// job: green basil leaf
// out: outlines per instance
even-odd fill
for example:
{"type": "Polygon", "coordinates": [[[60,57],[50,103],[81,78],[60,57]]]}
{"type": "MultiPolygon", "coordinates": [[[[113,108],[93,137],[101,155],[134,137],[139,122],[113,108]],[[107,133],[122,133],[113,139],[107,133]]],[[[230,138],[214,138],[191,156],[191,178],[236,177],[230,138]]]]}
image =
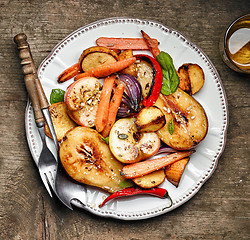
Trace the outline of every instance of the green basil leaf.
{"type": "Polygon", "coordinates": [[[174,123],[172,118],[168,123],[168,130],[171,135],[174,133],[174,123]]]}
{"type": "Polygon", "coordinates": [[[109,144],[109,137],[103,138],[105,137],[101,137],[103,141],[107,144],[109,144]]]}
{"type": "Polygon", "coordinates": [[[58,102],[62,102],[64,101],[64,97],[65,91],[61,89],[52,89],[50,96],[50,103],[53,104],[58,102]]]}
{"type": "Polygon", "coordinates": [[[168,53],[161,51],[159,55],[158,55],[156,59],[159,63],[162,69],[163,79],[162,87],[161,89],[161,93],[165,95],[169,95],[175,92],[179,84],[180,80],[175,69],[174,64],[173,66],[173,61],[171,57],[168,53]]]}
{"type": "Polygon", "coordinates": [[[134,182],[133,181],[129,179],[126,179],[122,181],[118,184],[121,188],[125,188],[134,186],[134,182]]]}

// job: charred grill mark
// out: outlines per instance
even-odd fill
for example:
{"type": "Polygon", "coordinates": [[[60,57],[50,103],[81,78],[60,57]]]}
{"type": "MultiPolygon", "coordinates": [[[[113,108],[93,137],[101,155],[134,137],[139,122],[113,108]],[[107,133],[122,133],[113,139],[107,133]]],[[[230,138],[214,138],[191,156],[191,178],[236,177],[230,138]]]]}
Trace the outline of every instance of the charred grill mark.
{"type": "Polygon", "coordinates": [[[185,114],[183,113],[181,113],[181,117],[187,122],[188,122],[188,120],[185,114]]]}
{"type": "Polygon", "coordinates": [[[141,138],[142,134],[139,132],[135,132],[134,134],[133,132],[133,137],[136,142],[140,142],[139,141],[141,138]]]}

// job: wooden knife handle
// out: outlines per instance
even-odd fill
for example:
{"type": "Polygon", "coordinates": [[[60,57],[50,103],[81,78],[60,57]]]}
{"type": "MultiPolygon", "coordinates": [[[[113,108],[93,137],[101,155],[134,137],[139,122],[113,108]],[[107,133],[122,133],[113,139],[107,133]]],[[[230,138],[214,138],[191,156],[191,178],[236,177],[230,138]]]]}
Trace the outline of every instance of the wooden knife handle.
{"type": "MultiPolygon", "coordinates": [[[[21,60],[22,70],[25,75],[32,74],[34,75],[34,80],[38,95],[41,109],[47,108],[49,107],[49,103],[47,99],[43,89],[40,81],[38,77],[37,72],[28,42],[27,41],[27,37],[24,33],[20,33],[14,37],[14,41],[17,45],[19,52],[19,56],[21,60]]],[[[31,77],[29,77],[29,80],[31,80],[31,77]]]]}

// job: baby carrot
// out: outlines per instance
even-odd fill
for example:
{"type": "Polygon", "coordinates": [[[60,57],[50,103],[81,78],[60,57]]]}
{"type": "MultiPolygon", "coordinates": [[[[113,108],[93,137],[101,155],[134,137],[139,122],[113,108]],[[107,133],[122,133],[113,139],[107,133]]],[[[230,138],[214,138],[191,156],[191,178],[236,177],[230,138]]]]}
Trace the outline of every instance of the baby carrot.
{"type": "Polygon", "coordinates": [[[64,82],[74,77],[78,74],[82,72],[82,71],[80,67],[79,63],[77,63],[73,65],[62,72],[58,77],[57,82],[60,83],[64,82]]]}
{"type": "MultiPolygon", "coordinates": [[[[148,47],[143,38],[115,38],[101,37],[96,40],[96,44],[99,46],[108,47],[106,48],[114,49],[127,50],[125,49],[140,50],[147,50],[148,48],[148,47]]],[[[156,39],[152,39],[153,42],[157,45],[158,45],[158,41],[156,39]]]]}
{"type": "Polygon", "coordinates": [[[160,169],[181,159],[190,155],[195,152],[193,151],[195,150],[188,150],[190,151],[186,151],[174,153],[163,157],[154,159],[150,159],[132,164],[124,166],[121,173],[125,178],[134,178],[143,176],[152,172],[160,169]]]}
{"type": "Polygon", "coordinates": [[[106,77],[112,74],[120,71],[126,68],[132,64],[136,61],[136,57],[132,57],[127,59],[122,60],[112,63],[99,66],[88,71],[80,74],[75,77],[75,80],[77,80],[84,77],[94,77],[99,78],[106,77]]]}
{"type": "Polygon", "coordinates": [[[116,78],[116,75],[111,75],[113,76],[110,76],[105,79],[101,93],[100,100],[97,111],[95,125],[96,129],[98,132],[102,132],[107,123],[109,111],[109,107],[111,94],[113,88],[114,82],[116,78]]]}
{"type": "Polygon", "coordinates": [[[110,103],[108,118],[107,124],[102,132],[102,135],[105,139],[109,134],[111,129],[116,119],[116,117],[119,107],[121,103],[124,90],[125,86],[121,83],[116,87],[115,92],[110,103]]]}
{"type": "Polygon", "coordinates": [[[155,58],[159,55],[160,51],[158,47],[158,44],[154,44],[156,43],[142,30],[141,31],[143,38],[145,41],[147,45],[149,50],[150,50],[154,57],[155,58]]]}

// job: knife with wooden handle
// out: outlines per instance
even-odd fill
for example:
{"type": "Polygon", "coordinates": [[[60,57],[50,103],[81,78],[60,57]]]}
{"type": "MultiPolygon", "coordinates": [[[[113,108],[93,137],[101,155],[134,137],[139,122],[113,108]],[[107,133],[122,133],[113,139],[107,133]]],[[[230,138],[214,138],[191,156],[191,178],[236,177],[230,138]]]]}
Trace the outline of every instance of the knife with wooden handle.
{"type": "MultiPolygon", "coordinates": [[[[49,103],[43,89],[40,81],[38,77],[37,72],[32,55],[30,49],[29,45],[27,41],[27,36],[23,33],[22,33],[15,36],[14,40],[17,45],[19,52],[19,56],[21,59],[21,65],[23,65],[23,72],[25,75],[32,74],[34,75],[34,82],[35,86],[31,86],[35,88],[30,88],[32,90],[28,91],[32,101],[32,104],[34,100],[35,102],[35,98],[38,94],[39,102],[39,106],[36,102],[35,104],[36,110],[33,105],[35,115],[36,123],[39,124],[38,122],[42,122],[40,114],[38,108],[42,110],[42,114],[48,126],[52,136],[56,149],[57,152],[58,150],[58,143],[56,135],[51,118],[49,111],[49,103]],[[37,118],[36,116],[37,113],[37,118]]],[[[28,83],[28,87],[29,89],[29,84],[33,84],[33,81],[32,83],[28,83]]],[[[30,78],[32,77],[27,77],[30,78]]]]}

